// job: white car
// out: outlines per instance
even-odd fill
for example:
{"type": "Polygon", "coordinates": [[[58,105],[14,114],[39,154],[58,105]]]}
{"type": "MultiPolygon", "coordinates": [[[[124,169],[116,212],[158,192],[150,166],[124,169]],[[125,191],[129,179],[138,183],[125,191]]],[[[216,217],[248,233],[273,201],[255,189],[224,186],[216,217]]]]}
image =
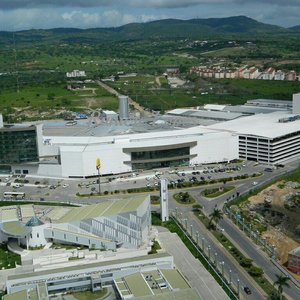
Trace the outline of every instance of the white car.
{"type": "Polygon", "coordinates": [[[64,188],[69,187],[69,184],[65,183],[65,185],[64,183],[62,187],[64,188]]]}
{"type": "Polygon", "coordinates": [[[252,183],[254,186],[258,184],[259,183],[255,181],[252,183]]]}

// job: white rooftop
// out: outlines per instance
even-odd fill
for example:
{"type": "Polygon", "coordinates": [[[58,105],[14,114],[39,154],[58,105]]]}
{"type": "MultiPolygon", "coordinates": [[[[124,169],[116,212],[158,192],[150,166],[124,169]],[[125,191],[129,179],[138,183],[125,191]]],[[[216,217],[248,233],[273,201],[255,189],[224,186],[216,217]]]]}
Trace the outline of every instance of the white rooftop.
{"type": "Polygon", "coordinates": [[[103,110],[103,113],[107,115],[117,115],[117,113],[113,111],[109,110],[103,110]]]}
{"type": "Polygon", "coordinates": [[[226,130],[237,133],[247,135],[253,135],[260,136],[272,139],[278,137],[283,136],[295,132],[300,131],[300,120],[292,121],[294,122],[279,123],[279,119],[291,117],[296,116],[285,112],[273,112],[275,113],[263,114],[259,114],[251,116],[240,118],[233,120],[216,124],[209,126],[210,129],[226,130]]]}
{"type": "Polygon", "coordinates": [[[207,110],[215,110],[220,111],[225,110],[223,109],[227,106],[226,105],[210,104],[206,104],[205,106],[204,104],[204,109],[207,110]]]}

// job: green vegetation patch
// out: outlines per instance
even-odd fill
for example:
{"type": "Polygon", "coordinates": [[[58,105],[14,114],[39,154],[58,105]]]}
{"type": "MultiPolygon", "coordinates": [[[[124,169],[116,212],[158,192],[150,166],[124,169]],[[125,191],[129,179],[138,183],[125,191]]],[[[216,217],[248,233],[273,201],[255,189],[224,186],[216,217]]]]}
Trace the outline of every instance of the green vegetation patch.
{"type": "Polygon", "coordinates": [[[0,245],[0,269],[4,269],[15,268],[16,264],[19,265],[21,265],[21,259],[20,255],[18,255],[9,251],[6,245],[0,245]]]}
{"type": "Polygon", "coordinates": [[[71,293],[71,294],[75,299],[80,300],[97,300],[103,298],[108,292],[107,288],[103,288],[101,291],[93,292],[89,291],[85,291],[81,292],[71,293]]]}
{"type": "Polygon", "coordinates": [[[152,245],[151,247],[151,251],[147,254],[156,254],[158,249],[159,251],[161,248],[161,247],[157,240],[154,240],[152,245]]]}
{"type": "Polygon", "coordinates": [[[210,189],[207,189],[201,192],[201,195],[207,198],[215,198],[220,196],[234,189],[236,187],[232,186],[228,186],[224,187],[210,189]]]}
{"type": "Polygon", "coordinates": [[[187,192],[179,192],[181,193],[174,194],[173,198],[179,203],[182,204],[188,204],[186,205],[194,204],[196,202],[194,198],[187,192]]]}
{"type": "Polygon", "coordinates": [[[160,196],[155,195],[151,195],[150,198],[151,204],[154,205],[159,205],[160,203],[160,196]]]}

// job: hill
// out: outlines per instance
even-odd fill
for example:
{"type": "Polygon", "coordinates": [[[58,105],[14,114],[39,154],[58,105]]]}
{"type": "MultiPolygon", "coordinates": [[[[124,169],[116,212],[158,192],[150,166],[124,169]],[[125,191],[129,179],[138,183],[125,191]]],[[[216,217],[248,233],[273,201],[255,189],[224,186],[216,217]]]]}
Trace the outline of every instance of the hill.
{"type": "Polygon", "coordinates": [[[291,27],[288,29],[295,31],[300,31],[300,25],[295,26],[291,27]]]}
{"type": "MultiPolygon", "coordinates": [[[[262,35],[284,34],[293,31],[277,26],[265,24],[244,16],[234,16],[236,17],[220,18],[198,19],[183,20],[175,19],[169,19],[154,21],[146,23],[133,23],[114,28],[96,28],[90,29],[60,28],[45,30],[30,30],[15,32],[16,41],[20,43],[49,41],[50,42],[73,42],[90,43],[106,41],[123,40],[157,39],[174,38],[201,38],[206,39],[213,38],[248,37],[262,35]]],[[[0,43],[12,42],[12,33],[6,32],[0,32],[0,43]]]]}

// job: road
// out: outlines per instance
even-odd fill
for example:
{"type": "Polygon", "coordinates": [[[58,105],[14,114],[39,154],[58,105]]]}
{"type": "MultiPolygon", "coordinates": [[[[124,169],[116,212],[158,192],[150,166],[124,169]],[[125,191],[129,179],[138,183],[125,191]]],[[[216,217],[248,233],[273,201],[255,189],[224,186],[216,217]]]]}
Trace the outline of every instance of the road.
{"type": "MultiPolygon", "coordinates": [[[[276,280],[276,275],[281,273],[275,265],[270,260],[265,253],[258,249],[258,247],[236,227],[231,221],[226,218],[218,223],[224,230],[233,242],[249,257],[253,260],[255,264],[263,268],[265,275],[273,281],[276,280]]],[[[244,194],[255,188],[259,187],[292,170],[298,167],[295,165],[290,165],[283,169],[279,169],[273,172],[267,172],[262,176],[254,180],[258,182],[254,188],[253,184],[253,180],[246,180],[236,185],[236,190],[210,201],[203,199],[198,191],[191,191],[191,193],[197,201],[199,203],[204,206],[204,210],[208,214],[213,210],[216,205],[220,207],[224,204],[225,201],[229,201],[236,197],[236,191],[239,191],[240,195],[244,194]]],[[[180,208],[183,212],[184,218],[187,218],[188,226],[193,225],[194,230],[199,231],[200,235],[204,235],[205,240],[211,245],[211,251],[217,251],[219,260],[223,259],[226,265],[233,269],[232,262],[233,264],[233,258],[227,258],[223,255],[221,258],[222,246],[214,241],[214,239],[210,238],[208,233],[204,231],[199,221],[196,221],[190,213],[190,208],[181,206],[180,208]]],[[[240,270],[235,270],[238,277],[242,278],[243,284],[249,286],[249,288],[253,290],[254,299],[264,299],[262,298],[256,298],[260,294],[259,292],[248,278],[243,277],[240,270]]],[[[290,282],[290,288],[284,288],[284,292],[292,299],[300,299],[300,290],[290,282]]],[[[170,201],[170,209],[174,210],[178,204],[173,201],[170,201]]]]}
{"type": "MultiPolygon", "coordinates": [[[[131,105],[144,116],[146,117],[150,117],[153,115],[148,111],[147,111],[138,103],[131,98],[129,96],[129,104],[131,105]]],[[[95,82],[102,87],[110,93],[119,97],[120,93],[108,85],[104,83],[103,82],[98,80],[98,81],[95,82]]]]}
{"type": "MultiPolygon", "coordinates": [[[[275,274],[280,274],[280,272],[276,266],[272,263],[269,257],[264,253],[247,237],[229,220],[225,217],[224,219],[220,221],[220,225],[230,237],[231,240],[250,258],[255,262],[255,264],[263,268],[265,275],[270,278],[273,282],[277,279],[275,274]]],[[[284,292],[293,299],[300,299],[300,290],[294,285],[290,281],[290,288],[284,288],[284,292]]]]}
{"type": "Polygon", "coordinates": [[[198,292],[202,299],[218,300],[229,299],[229,298],[224,291],[215,280],[212,276],[194,256],[190,252],[188,249],[176,234],[173,234],[168,231],[166,232],[158,232],[158,239],[163,248],[169,253],[173,255],[175,264],[178,268],[184,275],[187,279],[192,288],[195,288],[198,292]]]}
{"type": "Polygon", "coordinates": [[[236,289],[239,284],[240,286],[240,291],[242,296],[252,300],[266,299],[266,295],[264,295],[263,291],[259,289],[255,283],[246,272],[239,265],[232,257],[227,251],[212,235],[201,222],[199,222],[192,212],[184,212],[178,209],[178,215],[179,219],[184,220],[182,223],[185,225],[185,218],[187,221],[187,226],[190,233],[192,224],[193,239],[197,241],[196,234],[199,233],[198,244],[203,251],[203,246],[205,252],[215,263],[220,271],[223,263],[224,272],[227,279],[230,277],[232,282],[236,289]],[[251,296],[246,294],[243,289],[244,286],[248,286],[252,292],[251,296]]]}
{"type": "MultiPolygon", "coordinates": [[[[95,179],[83,180],[41,179],[32,177],[31,182],[38,181],[42,184],[55,184],[60,187],[49,191],[49,187],[39,189],[35,186],[29,186],[21,188],[33,199],[38,199],[42,197],[46,200],[58,201],[62,202],[62,199],[67,202],[76,202],[89,204],[114,199],[123,199],[129,197],[134,197],[140,195],[126,194],[117,194],[100,197],[86,198],[80,198],[75,196],[77,191],[84,192],[90,192],[91,187],[97,188],[97,184],[92,182],[95,179]],[[61,187],[64,182],[68,182],[69,186],[65,188],[61,187]],[[78,184],[84,182],[83,186],[79,189],[78,184]],[[88,184],[88,188],[84,185],[88,184]]],[[[186,189],[185,190],[190,192],[199,203],[204,206],[204,210],[208,214],[212,211],[215,206],[222,207],[225,201],[229,201],[233,199],[237,196],[237,192],[241,195],[246,193],[253,189],[265,184],[273,179],[298,167],[298,163],[292,163],[286,165],[285,169],[279,169],[272,172],[266,172],[260,177],[234,182],[227,183],[235,186],[236,189],[213,200],[204,199],[200,194],[202,190],[206,188],[205,186],[186,189]],[[258,184],[253,186],[254,179],[258,184]]],[[[211,245],[211,249],[212,253],[217,253],[218,261],[224,261],[226,266],[232,270],[233,281],[240,277],[241,285],[248,285],[252,290],[254,299],[264,299],[251,280],[234,262],[232,257],[228,257],[221,245],[215,242],[207,232],[195,218],[190,213],[191,208],[188,206],[180,206],[180,208],[190,224],[205,238],[206,243],[211,245]]],[[[275,274],[279,274],[280,272],[263,253],[257,250],[255,245],[227,220],[223,220],[220,224],[225,230],[232,240],[239,244],[241,248],[255,263],[263,268],[266,275],[273,280],[275,278],[275,274]]],[[[109,182],[104,178],[101,179],[102,187],[108,190],[120,190],[132,187],[145,186],[148,181],[145,178],[150,175],[154,176],[153,172],[133,178],[131,177],[116,180],[109,182]]],[[[300,292],[295,286],[291,284],[291,288],[284,291],[293,299],[299,299],[300,292]]],[[[251,174],[252,171],[261,171],[261,169],[252,167],[251,162],[246,165],[240,173],[247,173],[251,174]]],[[[169,204],[170,210],[174,210],[178,203],[172,200],[172,195],[179,190],[171,190],[169,194],[170,203],[169,204]]],[[[166,171],[163,176],[171,180],[178,176],[179,179],[184,177],[177,175],[171,175],[166,171]]],[[[12,190],[12,186],[4,186],[2,181],[0,191],[12,190]]],[[[212,178],[225,175],[225,173],[219,174],[214,173],[212,178]]],[[[193,172],[188,167],[185,172],[193,172]]],[[[250,299],[249,295],[242,295],[250,299]]],[[[152,185],[155,179],[151,179],[152,185]]],[[[227,174],[229,177],[233,174],[227,174]]],[[[13,182],[12,178],[9,182],[13,182]]]]}

